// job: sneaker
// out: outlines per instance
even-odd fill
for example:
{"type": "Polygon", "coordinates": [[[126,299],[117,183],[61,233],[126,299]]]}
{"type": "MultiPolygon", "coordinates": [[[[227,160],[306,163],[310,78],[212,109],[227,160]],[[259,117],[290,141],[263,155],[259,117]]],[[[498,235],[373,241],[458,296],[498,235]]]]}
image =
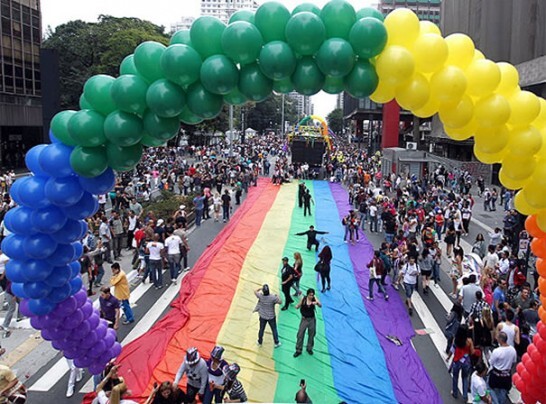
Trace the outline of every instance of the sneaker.
{"type": "Polygon", "coordinates": [[[450,293],[449,296],[454,299],[458,298],[457,297],[457,295],[453,293],[450,293]]]}
{"type": "Polygon", "coordinates": [[[329,285],[327,288],[328,292],[331,288],[329,285]]]}
{"type": "Polygon", "coordinates": [[[159,287],[158,285],[158,289],[162,289],[163,286],[161,284],[159,287]]]}
{"type": "Polygon", "coordinates": [[[385,295],[385,300],[388,301],[389,300],[389,296],[387,295],[385,295]]]}
{"type": "Polygon", "coordinates": [[[372,301],[374,300],[374,298],[369,296],[367,296],[366,299],[372,301]]]}
{"type": "Polygon", "coordinates": [[[124,320],[122,323],[123,325],[127,325],[133,323],[134,321],[135,320],[131,321],[124,320]]]}
{"type": "Polygon", "coordinates": [[[282,344],[280,341],[274,345],[276,347],[274,348],[279,348],[282,344]]]}
{"type": "Polygon", "coordinates": [[[3,337],[4,338],[9,338],[11,335],[11,331],[9,330],[4,330],[3,337]]]}
{"type": "Polygon", "coordinates": [[[434,287],[439,288],[440,287],[438,283],[436,283],[435,282],[434,287]]]}
{"type": "Polygon", "coordinates": [[[399,290],[399,286],[397,285],[393,285],[395,284],[392,285],[394,289],[398,291],[399,290]]]}
{"type": "Polygon", "coordinates": [[[321,293],[325,293],[326,289],[323,288],[321,291],[321,293]]]}
{"type": "Polygon", "coordinates": [[[293,355],[294,358],[298,357],[303,353],[299,352],[296,351],[293,355]]]}
{"type": "Polygon", "coordinates": [[[66,394],[66,397],[72,397],[74,394],[74,386],[68,386],[66,394]]]}
{"type": "Polygon", "coordinates": [[[190,270],[190,269],[189,265],[188,267],[187,267],[183,270],[188,271],[190,270]]]}
{"type": "Polygon", "coordinates": [[[76,382],[80,382],[83,378],[84,371],[82,370],[84,369],[80,369],[80,370],[78,373],[77,371],[76,382]]]}
{"type": "Polygon", "coordinates": [[[263,346],[261,345],[263,344],[258,341],[256,341],[257,346],[263,346]]]}
{"type": "Polygon", "coordinates": [[[314,354],[313,350],[307,350],[307,352],[309,355],[313,355],[314,354]]]}

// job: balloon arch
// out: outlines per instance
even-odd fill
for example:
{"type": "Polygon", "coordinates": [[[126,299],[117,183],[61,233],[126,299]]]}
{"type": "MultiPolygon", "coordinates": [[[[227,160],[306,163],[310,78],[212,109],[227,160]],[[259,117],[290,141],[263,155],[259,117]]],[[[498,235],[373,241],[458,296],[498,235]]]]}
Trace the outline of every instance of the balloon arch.
{"type": "MultiPolygon", "coordinates": [[[[501,163],[500,180],[509,189],[519,189],[515,197],[515,207],[528,217],[525,226],[533,237],[532,250],[538,257],[537,266],[542,303],[546,303],[546,172],[546,100],[520,89],[517,69],[507,63],[496,63],[485,58],[467,35],[453,34],[443,38],[438,26],[421,20],[409,9],[397,9],[384,18],[377,10],[368,8],[356,11],[345,0],[333,0],[321,9],[312,4],[299,5],[291,14],[281,3],[264,3],[256,12],[240,11],[235,13],[227,26],[214,17],[200,17],[189,30],[176,32],[168,47],[156,42],[143,42],[121,64],[119,78],[102,75],[91,77],[85,84],[79,111],[61,111],[52,120],[50,137],[53,144],[35,146],[26,154],[26,163],[32,174],[15,182],[9,192],[19,206],[6,214],[5,223],[11,234],[2,242],[2,249],[10,258],[6,270],[14,294],[21,299],[21,310],[52,344],[79,367],[88,367],[92,374],[99,373],[110,359],[119,356],[122,347],[83,291],[78,259],[82,254],[81,239],[87,231],[86,218],[98,210],[96,195],[108,192],[114,185],[114,171],[131,171],[139,161],[144,147],[162,145],[178,133],[180,123],[195,124],[218,115],[224,103],[237,105],[265,100],[272,92],[287,93],[294,90],[310,96],[322,90],[333,94],[345,91],[357,98],[369,97],[380,104],[394,100],[420,118],[438,113],[448,135],[457,141],[475,137],[474,155],[484,163],[501,163]]],[[[542,381],[546,371],[546,312],[541,306],[538,330],[513,379],[525,402],[546,401],[546,385],[542,381]]]]}

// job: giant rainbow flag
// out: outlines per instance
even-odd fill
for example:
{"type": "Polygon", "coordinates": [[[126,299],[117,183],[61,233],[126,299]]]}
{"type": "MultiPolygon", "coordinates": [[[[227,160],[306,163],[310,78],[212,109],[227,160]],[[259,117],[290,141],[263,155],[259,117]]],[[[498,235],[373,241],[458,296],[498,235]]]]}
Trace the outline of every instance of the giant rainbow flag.
{"type": "Polygon", "coordinates": [[[346,192],[340,185],[319,181],[307,181],[315,203],[311,216],[304,217],[297,203],[297,183],[276,186],[262,179],[254,188],[228,224],[204,253],[181,285],[180,295],[173,303],[170,312],[147,333],[125,347],[118,361],[123,364],[121,372],[135,396],[146,397],[155,382],[172,380],[189,346],[196,346],[205,358],[216,344],[224,346],[226,361],[239,363],[241,370],[240,376],[251,402],[293,402],[301,379],[306,379],[309,395],[315,402],[326,403],[372,403],[439,403],[442,399],[410,342],[414,332],[399,294],[393,293],[389,302],[378,299],[372,302],[365,299],[368,289],[368,273],[366,266],[373,253],[373,247],[365,238],[353,247],[343,242],[344,229],[340,221],[350,208],[346,192]],[[275,349],[268,327],[261,347],[257,346],[258,315],[252,311],[257,303],[253,291],[266,282],[281,297],[279,272],[283,255],[292,258],[295,251],[302,253],[304,263],[301,289],[315,288],[324,306],[318,310],[315,354],[293,358],[300,315],[293,307],[286,311],[279,311],[277,320],[282,347],[275,349]],[[306,237],[297,237],[295,233],[307,230],[310,225],[329,232],[320,242],[331,246],[334,258],[332,262],[332,290],[322,294],[314,268],[317,253],[306,251],[306,237]],[[397,346],[385,338],[391,334],[398,336],[404,345],[397,346]]]}

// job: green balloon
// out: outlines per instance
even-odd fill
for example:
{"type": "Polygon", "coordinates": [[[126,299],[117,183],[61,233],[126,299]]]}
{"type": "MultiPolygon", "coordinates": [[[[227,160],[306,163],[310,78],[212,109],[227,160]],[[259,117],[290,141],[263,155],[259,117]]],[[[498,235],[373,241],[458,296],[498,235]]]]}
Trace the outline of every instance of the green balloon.
{"type": "Polygon", "coordinates": [[[326,76],[324,84],[322,90],[325,92],[329,94],[338,94],[344,91],[344,78],[340,77],[326,76]]]}
{"type": "Polygon", "coordinates": [[[345,77],[345,89],[349,94],[355,98],[365,98],[371,95],[377,87],[378,83],[378,77],[374,67],[368,62],[370,61],[359,59],[350,74],[345,77]]]}
{"type": "Polygon", "coordinates": [[[229,24],[222,35],[222,46],[224,53],[236,63],[245,64],[254,63],[258,57],[263,43],[263,39],[258,29],[251,23],[244,21],[238,21],[229,24]]]}
{"type": "Polygon", "coordinates": [[[159,79],[163,78],[160,62],[162,56],[166,49],[164,45],[160,43],[152,41],[146,41],[137,46],[134,52],[134,63],[140,75],[149,82],[153,82],[159,79]]]}
{"type": "Polygon", "coordinates": [[[321,18],[326,28],[327,38],[340,37],[338,38],[348,39],[349,33],[356,20],[356,14],[351,4],[344,0],[332,0],[325,5],[321,11],[321,18]]]}
{"type": "Polygon", "coordinates": [[[320,17],[320,15],[321,9],[317,6],[315,4],[309,3],[303,3],[301,4],[296,6],[292,12],[292,16],[293,16],[301,12],[310,12],[320,17]]]}
{"type": "Polygon", "coordinates": [[[132,54],[127,56],[123,59],[123,60],[120,65],[120,70],[119,68],[120,75],[129,74],[135,75],[139,74],[134,62],[134,55],[132,54]]]}
{"type": "Polygon", "coordinates": [[[181,86],[187,86],[192,84],[198,80],[202,63],[201,57],[198,52],[188,45],[182,44],[175,44],[169,46],[162,55],[160,62],[162,71],[165,77],[171,81],[181,86]]]}
{"type": "Polygon", "coordinates": [[[53,133],[56,138],[63,143],[70,146],[75,146],[78,144],[70,135],[68,129],[68,123],[71,118],[76,114],[76,111],[70,110],[66,110],[58,113],[52,118],[50,126],[53,133]]]}
{"type": "Polygon", "coordinates": [[[387,31],[383,23],[377,19],[372,17],[366,17],[357,21],[352,28],[349,35],[349,41],[355,52],[359,57],[367,59],[374,57],[380,54],[384,48],[387,42],[387,31]]]}
{"type": "Polygon", "coordinates": [[[240,72],[239,89],[248,99],[257,102],[263,101],[269,96],[272,91],[273,85],[273,81],[264,75],[257,64],[251,64],[242,67],[240,72]]]}
{"type": "Polygon", "coordinates": [[[89,109],[93,109],[92,105],[89,103],[85,97],[86,96],[82,93],[79,100],[79,104],[80,110],[89,109]]]}
{"type": "Polygon", "coordinates": [[[150,110],[151,110],[160,117],[175,117],[179,115],[183,109],[186,103],[186,97],[184,91],[180,87],[166,79],[160,79],[150,85],[146,94],[146,102],[150,110]]]}
{"type": "Polygon", "coordinates": [[[182,29],[177,31],[176,31],[171,38],[169,44],[171,45],[178,44],[182,44],[187,45],[191,47],[192,45],[191,46],[190,30],[188,29],[182,29]]]}
{"type": "Polygon", "coordinates": [[[199,83],[195,83],[188,89],[187,96],[187,102],[189,110],[196,115],[206,119],[210,119],[216,117],[221,111],[223,104],[223,97],[220,95],[214,94],[208,91],[199,83]]]}
{"type": "Polygon", "coordinates": [[[224,23],[216,17],[206,16],[202,16],[195,20],[190,29],[190,35],[192,46],[202,57],[204,59],[215,54],[221,54],[222,50],[221,37],[226,27],[224,23]]]}
{"type": "Polygon", "coordinates": [[[151,111],[147,111],[144,115],[143,120],[144,132],[155,138],[160,139],[166,141],[174,137],[178,133],[180,126],[178,117],[168,118],[163,118],[158,116],[151,111]]]}
{"type": "Polygon", "coordinates": [[[285,28],[287,23],[290,18],[290,13],[286,7],[280,3],[272,1],[262,4],[257,10],[255,16],[255,25],[260,31],[265,42],[268,42],[276,40],[285,41],[285,28]]]}
{"type": "Polygon", "coordinates": [[[89,148],[87,147],[77,146],[72,152],[70,156],[70,163],[74,171],[79,175],[85,177],[95,177],[101,175],[108,167],[108,162],[106,154],[106,149],[104,146],[89,148]]]}
{"type": "Polygon", "coordinates": [[[363,8],[356,12],[356,17],[357,21],[361,19],[362,18],[370,17],[375,18],[382,22],[384,21],[384,17],[382,13],[378,10],[374,8],[368,7],[364,8],[363,8]]]}
{"type": "Polygon", "coordinates": [[[326,38],[326,29],[321,19],[313,13],[308,11],[304,11],[296,14],[291,17],[286,26],[286,35],[287,41],[294,51],[300,55],[314,55],[318,50],[323,42],[326,38]]]}
{"type": "Polygon", "coordinates": [[[227,104],[236,106],[241,105],[243,105],[248,101],[245,95],[241,93],[239,89],[237,88],[236,88],[224,96],[224,100],[227,104]]]}
{"type": "Polygon", "coordinates": [[[295,90],[300,94],[308,96],[316,94],[321,90],[325,80],[324,76],[315,62],[312,57],[305,57],[299,60],[295,71],[292,76],[292,80],[295,90]]]}
{"type": "Polygon", "coordinates": [[[287,43],[280,41],[273,41],[264,45],[260,53],[259,61],[260,69],[269,79],[280,80],[291,76],[295,69],[297,61],[293,51],[287,43]]]}
{"type": "Polygon", "coordinates": [[[84,88],[84,92],[85,98],[94,109],[104,115],[108,114],[116,109],[115,104],[111,96],[111,88],[115,79],[113,77],[106,75],[95,75],[86,81],[84,88]]]}
{"type": "Polygon", "coordinates": [[[114,111],[106,117],[104,124],[104,133],[109,142],[110,142],[123,147],[132,146],[140,142],[143,135],[143,123],[140,118],[133,114],[121,111],[114,111]]]}
{"type": "Polygon", "coordinates": [[[191,112],[188,107],[186,107],[179,116],[179,120],[183,123],[189,125],[193,125],[201,123],[204,119],[191,112]]]}
{"type": "Polygon", "coordinates": [[[278,93],[287,94],[293,91],[294,90],[294,86],[291,80],[291,78],[284,78],[286,79],[279,80],[275,80],[273,83],[273,91],[277,92],[278,93]]]}
{"type": "Polygon", "coordinates": [[[106,152],[109,166],[116,171],[130,171],[138,164],[142,156],[143,148],[141,143],[127,147],[122,147],[111,143],[107,143],[106,148],[106,152]]]}
{"type": "Polygon", "coordinates": [[[106,138],[104,132],[104,125],[105,117],[101,114],[93,110],[81,110],[74,114],[70,119],[68,123],[68,131],[71,137],[76,144],[85,147],[96,147],[106,143],[106,138]]]}
{"type": "Polygon", "coordinates": [[[233,14],[232,15],[229,20],[229,24],[236,23],[234,22],[240,21],[244,21],[248,22],[252,24],[255,24],[255,15],[254,11],[250,10],[248,10],[242,9],[244,10],[239,10],[237,11],[233,14]]]}
{"type": "Polygon", "coordinates": [[[147,107],[146,100],[146,95],[148,88],[146,81],[139,76],[126,74],[119,77],[114,81],[111,90],[112,97],[118,109],[122,111],[141,115],[147,107]]]}
{"type": "Polygon", "coordinates": [[[202,85],[204,86],[206,90],[215,94],[225,95],[229,93],[237,87],[239,73],[236,66],[227,56],[221,55],[215,55],[206,59],[202,64],[200,76],[202,85]]]}
{"type": "Polygon", "coordinates": [[[316,56],[316,60],[319,67],[324,74],[337,77],[344,76],[350,72],[351,72],[355,62],[355,56],[352,47],[346,40],[339,38],[332,38],[325,41],[320,48],[316,56]]]}
{"type": "Polygon", "coordinates": [[[161,139],[155,138],[148,134],[145,134],[142,139],[140,143],[144,146],[151,147],[156,147],[165,146],[167,142],[161,139]]]}

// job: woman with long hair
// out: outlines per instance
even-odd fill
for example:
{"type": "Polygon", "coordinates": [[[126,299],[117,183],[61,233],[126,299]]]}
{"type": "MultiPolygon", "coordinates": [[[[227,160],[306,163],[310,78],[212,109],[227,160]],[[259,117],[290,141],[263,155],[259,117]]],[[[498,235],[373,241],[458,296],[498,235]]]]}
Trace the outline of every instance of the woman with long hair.
{"type": "Polygon", "coordinates": [[[465,324],[461,324],[455,334],[453,346],[449,355],[448,354],[448,359],[453,355],[453,359],[451,367],[452,377],[452,389],[451,394],[456,400],[458,397],[458,386],[459,374],[461,374],[462,380],[462,390],[464,403],[467,401],[469,382],[469,378],[472,370],[471,357],[474,353],[474,347],[472,339],[469,336],[468,326],[465,324]]]}
{"type": "Polygon", "coordinates": [[[301,278],[303,273],[302,274],[303,261],[300,253],[296,251],[293,255],[294,259],[293,268],[294,278],[294,282],[292,283],[292,287],[295,291],[296,292],[293,296],[298,296],[302,294],[302,293],[299,287],[301,278]]]}
{"type": "Polygon", "coordinates": [[[318,256],[319,259],[320,269],[319,273],[321,278],[322,288],[321,292],[323,293],[327,290],[330,290],[331,286],[330,272],[331,268],[330,266],[332,258],[333,258],[331,249],[327,244],[321,251],[318,256]],[[327,287],[325,286],[327,282],[327,287]]]}
{"type": "Polygon", "coordinates": [[[472,247],[472,253],[476,253],[479,257],[483,259],[485,257],[487,250],[487,246],[484,237],[482,233],[479,233],[476,237],[475,241],[472,247]]]}

